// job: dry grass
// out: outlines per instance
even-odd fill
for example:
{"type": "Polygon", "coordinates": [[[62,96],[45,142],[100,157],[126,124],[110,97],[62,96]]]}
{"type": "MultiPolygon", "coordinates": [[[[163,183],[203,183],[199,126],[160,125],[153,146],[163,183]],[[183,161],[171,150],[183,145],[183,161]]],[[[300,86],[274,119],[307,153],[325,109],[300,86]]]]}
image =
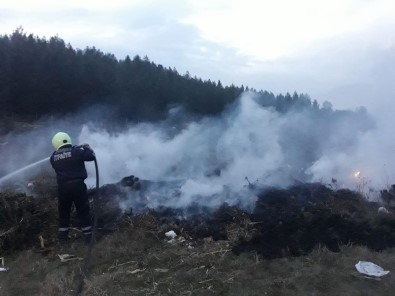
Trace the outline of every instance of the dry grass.
{"type": "MultiPolygon", "coordinates": [[[[395,250],[388,250],[384,252],[373,252],[363,247],[343,246],[340,253],[333,253],[324,248],[317,248],[307,256],[269,260],[264,260],[255,253],[246,253],[236,256],[230,250],[230,241],[214,241],[208,238],[195,243],[193,248],[187,246],[192,242],[179,240],[169,244],[164,235],[166,227],[154,229],[152,217],[147,216],[133,223],[127,223],[117,232],[101,239],[93,250],[93,264],[90,277],[84,283],[84,295],[248,295],[391,295],[395,285],[395,277],[393,272],[380,279],[369,279],[359,274],[353,266],[360,260],[371,261],[388,270],[395,265],[395,250]],[[148,223],[144,228],[143,219],[148,223]]],[[[0,274],[0,294],[12,296],[29,295],[74,295],[81,275],[80,270],[82,262],[74,261],[63,263],[56,256],[59,250],[46,256],[29,250],[18,253],[15,257],[6,258],[6,264],[11,270],[0,274]]],[[[77,242],[68,249],[61,251],[71,253],[77,256],[85,256],[86,247],[77,242]]]]}

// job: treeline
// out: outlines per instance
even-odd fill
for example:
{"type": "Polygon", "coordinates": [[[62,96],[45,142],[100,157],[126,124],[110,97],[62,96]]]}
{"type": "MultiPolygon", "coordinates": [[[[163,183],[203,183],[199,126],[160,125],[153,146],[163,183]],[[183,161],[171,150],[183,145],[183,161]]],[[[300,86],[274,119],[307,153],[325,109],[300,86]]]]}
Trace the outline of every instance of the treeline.
{"type": "Polygon", "coordinates": [[[319,107],[317,101],[312,102],[308,95],[293,93],[295,94],[275,95],[269,92],[234,86],[223,86],[220,82],[204,81],[187,73],[183,75],[179,74],[176,69],[166,68],[151,61],[146,57],[135,56],[132,60],[129,56],[120,61],[112,54],[106,54],[93,47],[89,47],[83,50],[74,48],[58,37],[42,38],[24,33],[20,27],[9,35],[0,35],[0,115],[38,118],[44,115],[67,114],[94,105],[104,105],[115,106],[118,117],[130,120],[158,120],[164,118],[170,106],[182,106],[187,112],[200,115],[216,115],[223,111],[226,106],[234,101],[244,90],[256,91],[258,101],[262,106],[271,107],[281,113],[297,109],[320,110],[324,109],[328,112],[328,106],[319,107]]]}
{"type": "Polygon", "coordinates": [[[130,119],[147,120],[153,120],[161,118],[165,113],[168,107],[172,105],[183,105],[187,111],[200,114],[215,114],[221,111],[225,105],[233,101],[242,92],[243,88],[233,86],[223,87],[220,82],[204,81],[186,75],[182,76],[174,69],[166,68],[149,61],[148,57],[142,58],[136,56],[132,59],[127,56],[124,60],[117,60],[114,55],[104,53],[93,47],[82,50],[73,48],[58,37],[47,39],[25,34],[22,29],[18,29],[10,35],[0,36],[0,109],[2,114],[11,114],[39,116],[56,113],[69,113],[93,104],[103,103],[118,106],[119,115],[130,119]]]}

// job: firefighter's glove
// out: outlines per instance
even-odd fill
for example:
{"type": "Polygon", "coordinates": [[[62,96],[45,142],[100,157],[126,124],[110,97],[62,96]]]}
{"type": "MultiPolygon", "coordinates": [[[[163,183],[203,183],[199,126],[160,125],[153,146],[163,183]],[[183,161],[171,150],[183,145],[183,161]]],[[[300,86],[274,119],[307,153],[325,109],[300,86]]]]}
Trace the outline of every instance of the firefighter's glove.
{"type": "Polygon", "coordinates": [[[86,143],[81,145],[83,148],[91,150],[93,153],[93,150],[89,144],[86,143]]]}
{"type": "Polygon", "coordinates": [[[92,151],[94,157],[96,157],[94,150],[91,148],[89,144],[85,143],[81,145],[84,149],[88,149],[88,150],[92,151]]]}

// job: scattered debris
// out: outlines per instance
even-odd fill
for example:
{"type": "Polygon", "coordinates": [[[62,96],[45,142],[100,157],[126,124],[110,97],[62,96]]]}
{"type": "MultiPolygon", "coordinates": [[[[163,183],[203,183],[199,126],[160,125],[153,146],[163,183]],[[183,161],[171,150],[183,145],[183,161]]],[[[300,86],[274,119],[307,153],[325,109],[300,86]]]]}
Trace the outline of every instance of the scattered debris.
{"type": "Polygon", "coordinates": [[[172,230],[171,230],[167,232],[166,231],[165,236],[168,238],[173,239],[178,235],[172,230]]]}
{"type": "Polygon", "coordinates": [[[118,264],[118,260],[117,259],[115,265],[109,267],[108,270],[109,271],[113,269],[120,268],[118,267],[123,266],[129,264],[136,263],[136,261],[133,261],[135,260],[125,262],[118,264]]]}
{"type": "Polygon", "coordinates": [[[161,268],[157,268],[153,270],[156,272],[165,273],[169,271],[169,269],[161,268]]]}
{"type": "Polygon", "coordinates": [[[13,226],[15,227],[12,227],[6,231],[2,233],[0,233],[0,238],[15,231],[17,228],[17,226],[13,226]]]}
{"type": "Polygon", "coordinates": [[[378,213],[381,214],[389,214],[389,211],[384,207],[379,207],[378,209],[378,213]]]}
{"type": "Polygon", "coordinates": [[[381,267],[371,262],[361,261],[359,261],[355,266],[358,272],[365,275],[375,277],[381,277],[388,274],[391,271],[386,271],[381,267]]]}
{"type": "Polygon", "coordinates": [[[170,244],[182,244],[186,241],[184,237],[180,236],[176,237],[178,238],[173,238],[168,241],[166,241],[170,244]]]}
{"type": "Polygon", "coordinates": [[[40,245],[41,249],[45,249],[45,245],[44,240],[41,234],[39,237],[40,245]]]}
{"type": "Polygon", "coordinates": [[[58,254],[58,256],[61,262],[66,262],[79,260],[79,261],[83,260],[83,258],[75,256],[76,255],[68,254],[58,254]]]}
{"type": "Polygon", "coordinates": [[[51,252],[55,251],[55,247],[53,246],[46,246],[46,241],[41,234],[38,238],[40,243],[40,248],[38,252],[45,256],[46,255],[50,254],[51,252]]]}
{"type": "Polygon", "coordinates": [[[1,262],[0,272],[5,272],[9,270],[9,269],[4,266],[4,257],[2,257],[0,258],[1,262]]]}
{"type": "Polygon", "coordinates": [[[166,241],[170,244],[182,244],[187,240],[182,236],[177,236],[177,234],[172,230],[171,230],[167,232],[166,231],[165,236],[170,240],[166,241]]]}
{"type": "Polygon", "coordinates": [[[127,271],[128,274],[134,274],[138,273],[143,272],[147,269],[145,268],[141,269],[136,269],[131,271],[127,271]]]}

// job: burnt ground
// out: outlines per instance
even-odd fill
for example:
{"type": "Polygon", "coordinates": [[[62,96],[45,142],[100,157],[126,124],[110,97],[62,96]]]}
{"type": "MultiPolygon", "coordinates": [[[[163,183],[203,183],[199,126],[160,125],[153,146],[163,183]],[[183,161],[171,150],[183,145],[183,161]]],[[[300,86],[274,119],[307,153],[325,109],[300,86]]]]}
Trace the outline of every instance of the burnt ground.
{"type": "Polygon", "coordinates": [[[333,191],[321,184],[304,184],[284,189],[270,189],[260,193],[255,209],[251,216],[251,221],[255,222],[255,235],[249,240],[242,239],[232,250],[237,253],[254,250],[266,258],[270,258],[303,255],[308,253],[318,245],[327,247],[331,251],[336,252],[340,251],[340,246],[349,244],[365,246],[375,251],[379,251],[395,246],[395,220],[393,214],[378,214],[379,204],[368,202],[358,193],[348,190],[333,191]]]}
{"type": "MultiPolygon", "coordinates": [[[[125,222],[138,223],[142,216],[151,218],[150,227],[165,231],[172,230],[183,234],[188,244],[202,244],[208,238],[218,241],[228,241],[232,251],[236,254],[253,251],[267,259],[306,255],[319,245],[337,253],[342,245],[356,245],[365,246],[374,251],[381,251],[395,246],[395,217],[391,211],[387,214],[378,214],[379,203],[367,202],[362,195],[350,190],[333,190],[319,183],[295,185],[286,189],[270,188],[250,192],[257,197],[254,210],[250,212],[225,204],[214,210],[195,205],[182,209],[159,207],[154,210],[146,206],[142,187],[148,184],[141,181],[140,187],[132,187],[133,183],[127,184],[121,182],[104,186],[100,188],[98,235],[103,237],[120,229],[125,222]],[[121,210],[118,205],[122,200],[131,196],[129,191],[134,191],[133,196],[139,200],[133,204],[138,206],[138,213],[132,208],[121,210]]],[[[2,253],[38,247],[38,237],[42,236],[49,246],[54,245],[57,226],[57,212],[55,196],[34,197],[10,192],[1,192],[0,197],[0,249],[2,253]]],[[[78,222],[74,217],[72,223],[77,228],[78,222]]],[[[74,234],[77,239],[80,234],[77,230],[74,234]]]]}

